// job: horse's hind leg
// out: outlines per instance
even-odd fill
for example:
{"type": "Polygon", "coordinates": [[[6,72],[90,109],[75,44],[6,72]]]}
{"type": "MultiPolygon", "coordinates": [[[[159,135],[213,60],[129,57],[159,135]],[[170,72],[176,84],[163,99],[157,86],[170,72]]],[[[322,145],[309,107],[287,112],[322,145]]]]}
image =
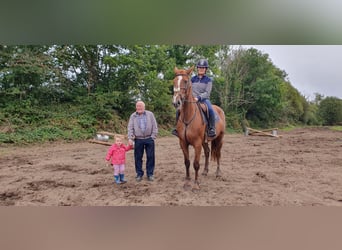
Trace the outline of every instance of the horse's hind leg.
{"type": "Polygon", "coordinates": [[[199,190],[200,189],[198,177],[198,172],[200,168],[199,159],[200,161],[201,151],[202,145],[196,147],[194,147],[195,151],[194,163],[193,164],[195,172],[195,179],[193,189],[193,191],[199,190]]]}
{"type": "Polygon", "coordinates": [[[222,176],[220,168],[220,163],[218,159],[217,163],[216,176],[216,178],[218,178],[222,176]]]}
{"type": "Polygon", "coordinates": [[[210,149],[208,145],[209,144],[204,142],[202,146],[203,146],[205,157],[205,162],[204,169],[202,173],[202,175],[206,176],[208,174],[209,168],[208,170],[209,164],[209,159],[210,149]]]}

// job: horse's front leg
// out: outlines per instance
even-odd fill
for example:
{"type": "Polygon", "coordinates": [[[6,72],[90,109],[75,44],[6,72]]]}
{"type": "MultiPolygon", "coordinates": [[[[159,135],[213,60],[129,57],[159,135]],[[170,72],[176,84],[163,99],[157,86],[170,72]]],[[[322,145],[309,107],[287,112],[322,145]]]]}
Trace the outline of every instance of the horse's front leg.
{"type": "Polygon", "coordinates": [[[186,168],[186,174],[184,186],[183,186],[185,190],[187,190],[191,189],[191,185],[190,170],[190,160],[188,159],[184,159],[184,163],[186,168]]]}
{"type": "Polygon", "coordinates": [[[200,145],[195,147],[194,146],[195,152],[194,161],[193,165],[195,172],[195,179],[193,189],[193,191],[199,190],[200,189],[198,177],[198,172],[200,168],[200,162],[199,164],[201,154],[201,150],[202,146],[200,145]]]}
{"type": "Polygon", "coordinates": [[[223,137],[223,136],[216,138],[217,142],[216,143],[216,150],[215,148],[216,154],[216,159],[217,165],[216,174],[216,178],[218,178],[222,176],[222,174],[220,168],[221,152],[222,147],[223,143],[222,141],[223,137]]]}
{"type": "Polygon", "coordinates": [[[218,178],[222,176],[219,163],[218,163],[216,171],[216,178],[218,178]]]}
{"type": "Polygon", "coordinates": [[[203,146],[205,157],[205,162],[204,169],[202,173],[202,175],[206,175],[205,176],[208,174],[209,168],[208,170],[209,162],[209,157],[210,149],[208,145],[209,144],[204,142],[202,146],[203,146]]]}
{"type": "Polygon", "coordinates": [[[190,168],[189,151],[189,146],[184,144],[182,144],[181,147],[183,151],[184,159],[184,163],[186,170],[186,175],[185,179],[184,188],[185,189],[187,190],[191,188],[190,177],[190,168]]]}

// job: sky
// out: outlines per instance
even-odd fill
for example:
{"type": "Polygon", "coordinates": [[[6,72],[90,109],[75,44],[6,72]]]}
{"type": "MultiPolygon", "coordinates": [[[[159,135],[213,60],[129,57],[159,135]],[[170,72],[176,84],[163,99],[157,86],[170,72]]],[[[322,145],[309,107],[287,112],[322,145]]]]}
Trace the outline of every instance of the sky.
{"type": "Polygon", "coordinates": [[[253,47],[264,53],[268,54],[274,65],[288,74],[288,79],[293,87],[294,87],[303,95],[311,100],[315,99],[315,93],[321,94],[325,97],[332,96],[342,99],[342,45],[245,45],[242,47],[247,48],[253,47]]]}

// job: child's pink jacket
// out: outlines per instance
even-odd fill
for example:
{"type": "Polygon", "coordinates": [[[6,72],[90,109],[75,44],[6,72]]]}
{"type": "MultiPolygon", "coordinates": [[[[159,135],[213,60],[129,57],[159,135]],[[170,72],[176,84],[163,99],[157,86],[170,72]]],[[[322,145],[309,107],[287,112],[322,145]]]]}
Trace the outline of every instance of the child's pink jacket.
{"type": "Polygon", "coordinates": [[[113,144],[109,149],[107,154],[106,157],[107,162],[108,160],[109,162],[110,158],[113,165],[118,165],[125,164],[126,156],[126,151],[133,149],[133,146],[131,145],[127,145],[121,144],[121,146],[119,146],[115,144],[113,144]]]}

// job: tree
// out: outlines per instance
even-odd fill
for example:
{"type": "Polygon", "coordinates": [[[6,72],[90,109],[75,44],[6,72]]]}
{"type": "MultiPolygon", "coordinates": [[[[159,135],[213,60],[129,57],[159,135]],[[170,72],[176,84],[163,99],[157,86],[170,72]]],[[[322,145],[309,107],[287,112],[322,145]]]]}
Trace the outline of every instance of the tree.
{"type": "Polygon", "coordinates": [[[172,109],[171,104],[171,100],[170,79],[166,78],[167,75],[171,76],[171,72],[175,64],[174,59],[169,57],[170,48],[169,46],[151,45],[134,45],[122,47],[120,51],[115,55],[110,56],[106,58],[106,62],[112,67],[116,66],[114,73],[110,79],[110,85],[117,91],[121,93],[119,97],[123,97],[119,101],[122,106],[122,114],[126,117],[133,111],[135,106],[134,103],[140,99],[146,102],[147,108],[154,110],[156,113],[156,117],[158,117],[158,113],[164,117],[168,114],[171,116],[172,109]]]}
{"type": "Polygon", "coordinates": [[[319,117],[320,116],[323,122],[323,125],[334,125],[338,124],[342,122],[342,100],[336,97],[327,97],[320,101],[318,108],[319,117]]]}
{"type": "Polygon", "coordinates": [[[104,90],[108,90],[108,85],[111,76],[115,71],[116,64],[112,65],[115,67],[110,67],[106,61],[107,56],[117,55],[119,50],[121,49],[121,46],[109,45],[64,45],[60,46],[54,46],[54,51],[53,55],[56,59],[58,64],[64,75],[65,79],[67,79],[66,84],[73,89],[82,88],[86,88],[88,95],[95,92],[98,87],[104,90]]]}
{"type": "Polygon", "coordinates": [[[297,123],[300,121],[306,123],[308,118],[304,118],[305,112],[309,111],[308,108],[308,104],[306,100],[290,83],[291,82],[284,81],[281,85],[282,94],[283,98],[283,103],[282,122],[285,123],[297,123]]]}
{"type": "MultiPolygon", "coordinates": [[[[240,119],[239,123],[248,119],[257,126],[266,126],[279,120],[283,108],[281,86],[284,81],[286,74],[273,65],[267,54],[263,54],[259,51],[253,48],[246,50],[240,47],[236,49],[229,50],[229,55],[221,63],[221,73],[224,78],[221,85],[216,90],[223,105],[225,112],[236,119],[240,119]]],[[[236,120],[230,122],[236,124],[236,120]]]]}
{"type": "Polygon", "coordinates": [[[50,98],[53,100],[57,90],[52,87],[56,76],[60,75],[58,69],[57,70],[49,53],[49,46],[38,46],[28,45],[26,46],[2,46],[1,51],[0,76],[1,83],[1,89],[7,102],[12,102],[17,100],[12,97],[19,97],[19,100],[29,99],[32,101],[36,101],[39,103],[45,103],[46,99],[50,98]]]}

